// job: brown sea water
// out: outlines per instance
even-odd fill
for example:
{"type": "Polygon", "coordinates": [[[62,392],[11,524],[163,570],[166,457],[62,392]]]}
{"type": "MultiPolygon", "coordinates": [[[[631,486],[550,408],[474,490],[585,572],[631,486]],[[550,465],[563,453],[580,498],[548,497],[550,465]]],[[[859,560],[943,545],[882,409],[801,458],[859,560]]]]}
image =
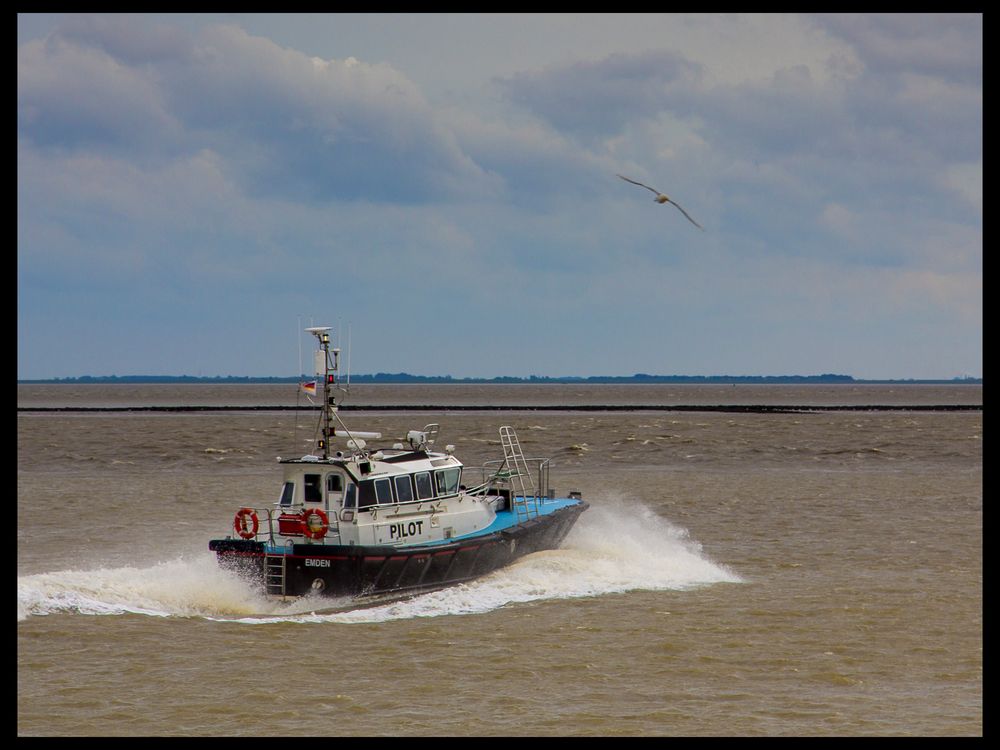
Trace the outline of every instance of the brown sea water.
{"type": "MultiPolygon", "coordinates": [[[[375,606],[317,600],[282,604],[263,601],[249,585],[218,569],[206,542],[229,531],[236,506],[275,500],[281,479],[274,458],[310,452],[315,424],[312,413],[294,411],[178,412],[21,412],[18,416],[18,734],[23,735],[380,735],[599,735],[982,735],[982,411],[821,411],[785,414],[670,410],[670,405],[779,404],[829,406],[982,404],[981,386],[592,386],[353,386],[349,404],[407,408],[344,412],[348,424],[392,437],[435,421],[466,465],[497,457],[500,424],[515,425],[526,454],[553,457],[552,482],[559,491],[580,490],[591,505],[561,549],[538,554],[471,584],[375,606]],[[600,404],[665,407],[642,411],[587,410],[600,404]],[[495,409],[535,405],[563,410],[495,409]]],[[[293,386],[59,386],[18,386],[18,407],[285,406],[301,403],[293,386]]]]}

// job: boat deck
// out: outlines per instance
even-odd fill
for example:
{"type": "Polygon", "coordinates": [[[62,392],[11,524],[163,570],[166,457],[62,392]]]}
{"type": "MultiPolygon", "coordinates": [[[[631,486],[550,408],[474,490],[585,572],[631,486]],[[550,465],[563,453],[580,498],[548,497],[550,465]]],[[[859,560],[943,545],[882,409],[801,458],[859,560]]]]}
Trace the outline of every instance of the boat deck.
{"type": "MultiPolygon", "coordinates": [[[[494,522],[483,529],[472,533],[451,538],[446,542],[458,541],[472,537],[485,535],[502,531],[517,525],[525,519],[512,509],[497,512],[494,522]]],[[[538,515],[543,516],[569,506],[578,505],[581,501],[571,498],[539,498],[538,503],[538,515]]],[[[441,542],[428,542],[427,545],[441,544],[441,542]]]]}

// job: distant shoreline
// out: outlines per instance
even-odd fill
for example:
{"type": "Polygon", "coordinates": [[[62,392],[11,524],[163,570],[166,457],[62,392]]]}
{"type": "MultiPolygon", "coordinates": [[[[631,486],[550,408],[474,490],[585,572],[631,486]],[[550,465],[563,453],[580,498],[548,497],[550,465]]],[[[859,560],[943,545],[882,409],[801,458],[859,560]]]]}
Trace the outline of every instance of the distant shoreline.
{"type": "MultiPolygon", "coordinates": [[[[547,376],[476,378],[455,378],[451,376],[423,376],[404,373],[376,373],[350,376],[351,382],[357,384],[615,384],[765,384],[781,385],[812,384],[832,385],[836,384],[925,385],[982,385],[982,378],[958,377],[951,379],[856,379],[851,376],[830,374],[814,375],[747,376],[698,376],[637,374],[629,376],[579,376],[551,377],[547,376]]],[[[46,379],[18,379],[18,385],[38,385],[61,384],[65,385],[162,384],[290,384],[316,379],[314,376],[287,377],[235,376],[165,376],[161,375],[109,376],[86,376],[46,379]]]]}

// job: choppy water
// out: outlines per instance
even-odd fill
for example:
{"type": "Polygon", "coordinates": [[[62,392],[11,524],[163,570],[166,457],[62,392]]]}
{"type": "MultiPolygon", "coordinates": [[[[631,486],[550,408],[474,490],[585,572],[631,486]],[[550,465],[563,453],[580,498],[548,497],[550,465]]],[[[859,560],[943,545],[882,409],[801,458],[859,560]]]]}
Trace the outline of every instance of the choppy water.
{"type": "MultiPolygon", "coordinates": [[[[172,413],[21,413],[18,417],[18,734],[23,735],[401,735],[982,735],[982,412],[859,411],[777,414],[654,411],[605,413],[573,410],[583,404],[712,404],[716,403],[907,404],[981,403],[981,387],[945,386],[746,387],[747,399],[717,386],[410,386],[353,388],[352,401],[369,404],[566,405],[564,411],[351,412],[350,424],[392,436],[433,421],[468,465],[497,456],[499,424],[515,425],[526,454],[553,457],[552,483],[560,490],[580,489],[592,506],[559,550],[542,553],[473,583],[398,601],[360,607],[348,601],[266,602],[241,580],[218,569],[206,541],[228,531],[236,506],[275,498],[280,481],[274,457],[307,453],[315,424],[300,412],[172,413]]],[[[108,406],[162,404],[295,404],[294,386],[19,386],[19,406],[108,406]]]]}

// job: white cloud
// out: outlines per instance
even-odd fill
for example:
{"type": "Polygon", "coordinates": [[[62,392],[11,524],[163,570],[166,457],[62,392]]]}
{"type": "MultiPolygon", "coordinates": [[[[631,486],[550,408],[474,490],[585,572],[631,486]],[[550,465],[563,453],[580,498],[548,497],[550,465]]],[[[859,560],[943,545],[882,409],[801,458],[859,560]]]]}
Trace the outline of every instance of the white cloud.
{"type": "Polygon", "coordinates": [[[821,222],[833,231],[849,240],[857,239],[857,221],[853,212],[841,204],[834,202],[822,207],[821,222]]]}
{"type": "Polygon", "coordinates": [[[158,149],[175,138],[179,123],[170,111],[163,94],[144,72],[121,64],[103,50],[79,46],[60,37],[53,37],[44,41],[30,42],[18,48],[18,128],[40,146],[59,148],[82,146],[120,148],[125,144],[137,151],[155,144],[158,149]]]}
{"type": "Polygon", "coordinates": [[[973,163],[956,163],[949,166],[943,176],[944,184],[954,190],[964,198],[981,214],[983,207],[983,167],[981,161],[973,163]]]}
{"type": "Polygon", "coordinates": [[[564,133],[594,136],[604,136],[620,132],[627,123],[637,118],[651,117],[678,104],[685,109],[690,106],[690,91],[702,73],[701,66],[669,51],[657,51],[637,54],[626,53],[614,54],[602,60],[578,62],[537,71],[523,72],[498,82],[511,100],[527,108],[564,133]]]}
{"type": "Polygon", "coordinates": [[[114,25],[74,22],[71,29],[19,47],[19,123],[22,134],[38,147],[95,148],[110,152],[130,151],[135,159],[146,158],[153,143],[157,154],[176,157],[209,149],[221,155],[232,178],[240,181],[248,192],[307,199],[358,198],[419,202],[492,191],[491,180],[462,152],[446,124],[440,122],[415,85],[389,65],[327,59],[317,66],[316,59],[231,27],[210,27],[188,40],[171,35],[155,56],[138,59],[132,45],[122,57],[123,20],[114,25]]]}
{"type": "Polygon", "coordinates": [[[982,83],[983,14],[901,14],[866,14],[826,14],[812,17],[819,27],[848,43],[856,55],[869,69],[894,73],[919,73],[944,77],[958,81],[982,83]]]}

